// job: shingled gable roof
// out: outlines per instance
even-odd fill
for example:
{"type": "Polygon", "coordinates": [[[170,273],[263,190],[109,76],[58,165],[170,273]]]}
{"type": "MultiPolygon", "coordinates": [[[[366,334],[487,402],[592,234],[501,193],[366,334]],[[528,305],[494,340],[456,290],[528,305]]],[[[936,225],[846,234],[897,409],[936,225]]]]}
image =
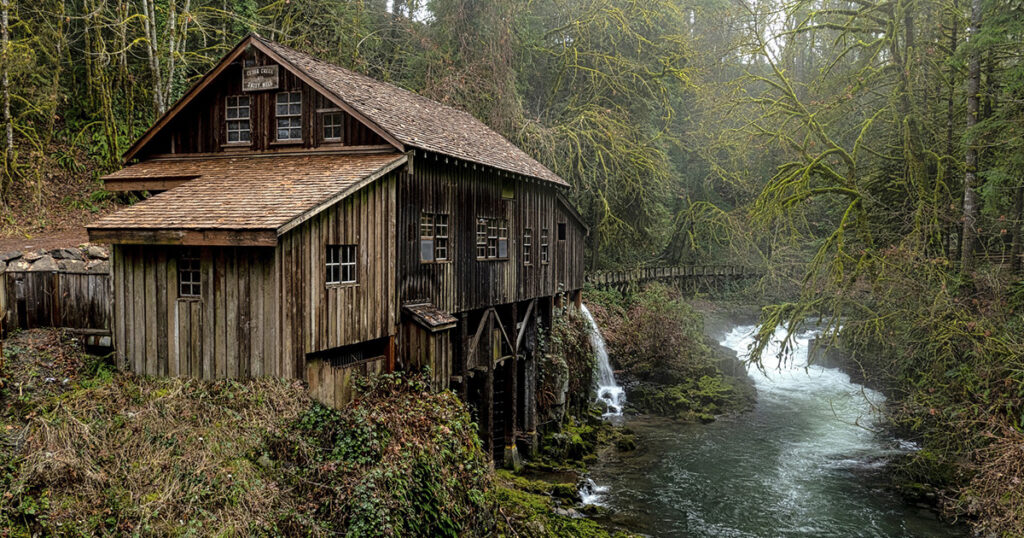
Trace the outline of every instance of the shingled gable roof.
{"type": "Polygon", "coordinates": [[[249,156],[151,160],[126,168],[124,173],[136,177],[156,178],[181,176],[184,166],[188,174],[197,178],[105,217],[86,227],[92,240],[118,240],[121,232],[130,232],[131,242],[186,243],[204,242],[210,244],[236,244],[276,245],[276,238],[307,219],[406,162],[408,158],[402,154],[383,154],[343,155],[319,154],[272,156],[249,156]],[[147,230],[161,233],[146,235],[147,230]]]}
{"type": "Polygon", "coordinates": [[[251,34],[244,40],[198,83],[126,153],[126,160],[130,158],[183,107],[184,103],[201,90],[205,83],[219,74],[228,63],[235,60],[248,45],[254,46],[312,85],[392,143],[401,151],[403,145],[449,156],[506,171],[545,180],[563,186],[569,186],[564,180],[468,113],[423,97],[415,93],[323,61],[291,48],[251,34]]]}

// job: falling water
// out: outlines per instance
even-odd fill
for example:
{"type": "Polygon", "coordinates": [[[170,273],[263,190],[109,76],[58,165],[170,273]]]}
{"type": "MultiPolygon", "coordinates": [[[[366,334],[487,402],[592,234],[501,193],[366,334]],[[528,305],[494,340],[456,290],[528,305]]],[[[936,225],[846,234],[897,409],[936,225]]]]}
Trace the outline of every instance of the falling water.
{"type": "Polygon", "coordinates": [[[598,368],[597,387],[597,401],[605,405],[606,410],[603,417],[622,416],[622,408],[626,401],[624,390],[617,384],[610,365],[604,339],[592,315],[585,305],[581,305],[582,311],[590,327],[590,340],[596,356],[598,368]]]}

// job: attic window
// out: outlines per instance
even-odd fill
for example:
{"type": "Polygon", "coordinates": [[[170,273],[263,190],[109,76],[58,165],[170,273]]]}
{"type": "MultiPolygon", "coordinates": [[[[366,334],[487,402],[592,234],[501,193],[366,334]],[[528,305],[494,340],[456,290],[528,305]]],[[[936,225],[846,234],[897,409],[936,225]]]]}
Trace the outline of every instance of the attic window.
{"type": "Polygon", "coordinates": [[[282,92],[277,94],[276,106],[277,138],[278,141],[298,141],[302,139],[302,103],[301,92],[296,91],[292,92],[282,92]]]}
{"type": "Polygon", "coordinates": [[[226,104],[227,143],[249,143],[251,139],[250,110],[250,97],[246,95],[239,96],[227,96],[226,104]]]}
{"type": "Polygon", "coordinates": [[[323,140],[335,142],[341,141],[342,135],[342,113],[339,111],[332,111],[323,113],[323,140]]]}
{"type": "Polygon", "coordinates": [[[557,225],[557,239],[561,241],[566,240],[566,223],[560,221],[557,225]]]}

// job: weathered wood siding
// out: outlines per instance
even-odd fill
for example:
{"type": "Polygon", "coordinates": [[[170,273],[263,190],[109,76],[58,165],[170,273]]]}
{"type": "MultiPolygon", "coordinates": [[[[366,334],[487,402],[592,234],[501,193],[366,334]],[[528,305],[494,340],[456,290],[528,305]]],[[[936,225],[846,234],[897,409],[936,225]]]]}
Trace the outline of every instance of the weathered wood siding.
{"type": "Polygon", "coordinates": [[[407,362],[403,365],[406,370],[417,372],[421,371],[426,367],[430,367],[432,390],[442,390],[449,387],[450,379],[453,374],[453,343],[452,339],[457,332],[452,329],[433,332],[412,321],[403,322],[399,342],[399,354],[407,362]]]}
{"type": "Polygon", "coordinates": [[[243,63],[247,57],[257,65],[273,65],[273,61],[253,48],[243,58],[229,66],[224,72],[189,103],[186,107],[148,146],[148,154],[138,154],[139,159],[145,159],[147,155],[177,153],[210,153],[241,150],[265,151],[312,148],[328,145],[347,146],[386,145],[386,141],[349,114],[342,112],[344,131],[341,143],[323,141],[322,115],[317,110],[336,106],[322,95],[283,67],[279,67],[279,88],[274,90],[243,92],[241,88],[243,63]],[[275,133],[275,101],[277,93],[286,91],[302,91],[302,106],[303,138],[301,142],[277,143],[275,133]],[[251,97],[251,145],[225,147],[227,140],[225,111],[226,96],[245,95],[251,97]]]}
{"type": "Polygon", "coordinates": [[[278,295],[281,299],[279,332],[290,336],[282,340],[282,351],[289,368],[282,373],[288,377],[305,378],[306,354],[393,335],[396,324],[395,274],[396,258],[394,249],[396,216],[395,212],[396,174],[391,174],[376,181],[324,211],[282,236],[277,249],[278,295]],[[325,255],[327,245],[357,245],[357,282],[353,284],[326,285],[325,255]]]}
{"type": "Polygon", "coordinates": [[[274,250],[269,248],[239,247],[204,247],[200,249],[201,296],[196,298],[178,298],[178,250],[164,246],[130,245],[113,245],[114,334],[119,364],[134,372],[148,375],[183,376],[210,379],[289,375],[289,365],[280,361],[274,250]]]}
{"type": "Polygon", "coordinates": [[[379,374],[386,371],[386,357],[374,357],[349,366],[336,367],[331,365],[330,361],[317,359],[310,360],[307,364],[307,379],[309,386],[309,394],[323,404],[337,407],[342,407],[351,401],[355,394],[354,379],[374,374],[379,374]]]}
{"type": "Polygon", "coordinates": [[[429,301],[443,310],[454,313],[552,295],[562,291],[580,289],[583,285],[583,247],[584,229],[557,199],[557,189],[549,183],[505,176],[480,166],[456,164],[456,160],[417,152],[411,172],[400,173],[399,195],[400,206],[398,254],[401,302],[429,301]],[[422,212],[449,214],[450,262],[420,263],[418,220],[422,212]],[[506,218],[509,225],[509,256],[507,260],[476,260],[476,221],[478,217],[506,218]],[[524,265],[522,243],[525,227],[532,231],[532,264],[524,265]],[[542,263],[540,237],[544,227],[549,231],[549,264],[542,263]],[[557,240],[558,223],[566,223],[566,240],[557,240]],[[514,199],[502,199],[503,186],[514,188],[514,199]]]}
{"type": "Polygon", "coordinates": [[[110,276],[105,273],[93,273],[60,271],[52,272],[8,271],[0,273],[0,314],[3,318],[2,329],[8,331],[15,328],[28,329],[42,327],[53,327],[100,330],[110,328],[111,308],[110,276]]]}

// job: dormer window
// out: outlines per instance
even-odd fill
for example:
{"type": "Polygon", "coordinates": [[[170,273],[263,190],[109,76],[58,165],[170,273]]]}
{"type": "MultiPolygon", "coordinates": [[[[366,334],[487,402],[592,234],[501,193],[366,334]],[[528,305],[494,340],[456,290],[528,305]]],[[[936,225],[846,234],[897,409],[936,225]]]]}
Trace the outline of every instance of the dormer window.
{"type": "Polygon", "coordinates": [[[302,141],[302,103],[301,92],[295,91],[293,92],[282,92],[277,94],[276,107],[277,135],[277,141],[302,141]]]}
{"type": "Polygon", "coordinates": [[[342,114],[340,110],[328,111],[323,113],[323,138],[325,142],[340,142],[342,139],[342,114]]]}
{"type": "Polygon", "coordinates": [[[250,97],[246,95],[228,96],[226,100],[227,143],[231,144],[242,144],[251,142],[250,107],[250,97]]]}

